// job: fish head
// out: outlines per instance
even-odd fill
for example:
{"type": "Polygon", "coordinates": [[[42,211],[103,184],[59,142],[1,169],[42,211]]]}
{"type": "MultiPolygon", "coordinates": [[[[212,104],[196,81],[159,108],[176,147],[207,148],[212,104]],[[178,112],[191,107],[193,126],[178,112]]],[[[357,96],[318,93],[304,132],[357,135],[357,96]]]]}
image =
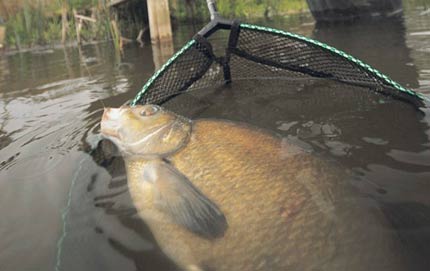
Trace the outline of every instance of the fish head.
{"type": "Polygon", "coordinates": [[[191,120],[187,119],[172,112],[166,110],[159,106],[148,104],[149,105],[127,106],[123,106],[119,108],[105,108],[101,122],[101,134],[116,144],[122,153],[133,156],[160,157],[166,156],[177,151],[187,143],[191,133],[191,120]]]}

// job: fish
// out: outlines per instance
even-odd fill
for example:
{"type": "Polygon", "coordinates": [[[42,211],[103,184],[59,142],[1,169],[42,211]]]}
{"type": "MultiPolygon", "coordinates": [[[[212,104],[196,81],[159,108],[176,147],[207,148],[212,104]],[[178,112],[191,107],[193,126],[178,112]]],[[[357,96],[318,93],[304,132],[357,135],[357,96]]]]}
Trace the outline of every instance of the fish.
{"type": "Polygon", "coordinates": [[[399,248],[399,242],[376,202],[361,193],[351,184],[348,172],[324,159],[304,150],[274,133],[248,124],[218,119],[188,119],[157,105],[146,104],[131,107],[105,108],[101,122],[101,134],[117,145],[125,161],[129,192],[139,215],[149,227],[161,249],[183,270],[192,271],[234,270],[239,271],[280,270],[405,270],[405,262],[399,248]]]}

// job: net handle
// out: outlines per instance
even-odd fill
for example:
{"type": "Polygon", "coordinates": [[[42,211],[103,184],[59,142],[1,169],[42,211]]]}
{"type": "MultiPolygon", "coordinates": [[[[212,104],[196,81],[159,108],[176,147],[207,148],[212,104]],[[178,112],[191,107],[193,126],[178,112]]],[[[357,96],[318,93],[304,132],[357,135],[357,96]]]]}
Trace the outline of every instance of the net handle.
{"type": "Polygon", "coordinates": [[[224,18],[220,15],[216,6],[216,0],[206,0],[211,20],[208,24],[199,31],[198,34],[206,38],[210,36],[213,33],[220,29],[227,29],[227,30],[231,29],[233,24],[233,20],[229,20],[224,18]]]}
{"type": "Polygon", "coordinates": [[[216,0],[206,0],[208,8],[210,15],[211,20],[213,20],[218,17],[220,17],[216,4],[216,0]]]}

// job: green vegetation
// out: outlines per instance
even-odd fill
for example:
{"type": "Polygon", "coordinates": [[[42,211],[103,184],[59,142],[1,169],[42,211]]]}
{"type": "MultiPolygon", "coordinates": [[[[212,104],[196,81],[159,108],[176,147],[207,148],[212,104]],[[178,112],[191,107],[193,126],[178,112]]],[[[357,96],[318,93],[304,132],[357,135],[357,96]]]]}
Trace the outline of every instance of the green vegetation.
{"type": "MultiPolygon", "coordinates": [[[[6,36],[5,41],[6,47],[19,49],[36,45],[46,45],[61,41],[64,34],[65,42],[77,40],[77,28],[79,22],[74,15],[74,11],[81,15],[94,19],[97,22],[91,22],[84,20],[81,26],[80,36],[81,40],[86,41],[113,39],[116,46],[120,43],[120,38],[112,25],[114,19],[123,37],[136,37],[138,32],[147,25],[146,0],[131,0],[117,8],[109,8],[105,5],[110,0],[0,0],[0,17],[5,20],[6,30],[6,36]]],[[[226,17],[233,18],[268,17],[300,12],[308,9],[305,0],[217,0],[218,7],[221,14],[226,17]]],[[[170,0],[171,12],[173,17],[179,21],[190,19],[201,21],[207,21],[209,17],[205,0],[170,0]]]]}
{"type": "Polygon", "coordinates": [[[84,22],[80,33],[81,39],[86,41],[106,39],[111,37],[109,14],[108,9],[102,4],[106,1],[98,0],[26,0],[10,1],[0,0],[0,16],[5,20],[6,32],[6,36],[5,43],[8,48],[15,48],[19,49],[36,45],[45,45],[60,41],[64,30],[66,40],[72,41],[76,39],[76,27],[78,23],[73,15],[75,10],[80,14],[95,19],[97,23],[84,22]],[[63,11],[65,16],[62,17],[63,11]]]}
{"type": "Polygon", "coordinates": [[[219,0],[218,3],[218,8],[221,14],[231,17],[259,17],[275,15],[285,15],[291,13],[296,13],[305,11],[307,9],[306,0],[287,0],[289,1],[281,0],[238,0],[219,0]]]}
{"type": "Polygon", "coordinates": [[[406,1],[403,1],[404,8],[406,9],[410,9],[420,7],[424,9],[430,9],[430,1],[428,0],[410,0],[406,1]]]}
{"type": "Polygon", "coordinates": [[[22,9],[17,11],[16,13],[6,17],[6,44],[10,46],[21,47],[24,45],[45,44],[50,40],[59,39],[61,34],[61,18],[54,16],[46,17],[46,11],[52,12],[51,8],[44,10],[44,6],[39,3],[36,5],[31,5],[28,1],[24,1],[22,9]]]}
{"type": "MultiPolygon", "coordinates": [[[[255,18],[287,15],[287,14],[303,12],[308,10],[307,7],[306,0],[217,0],[217,6],[219,11],[224,17],[233,18],[255,18]]],[[[206,20],[209,16],[206,5],[206,1],[201,0],[186,1],[174,0],[170,0],[170,3],[173,10],[173,15],[180,20],[190,19],[190,14],[194,13],[198,20],[206,20]]]]}

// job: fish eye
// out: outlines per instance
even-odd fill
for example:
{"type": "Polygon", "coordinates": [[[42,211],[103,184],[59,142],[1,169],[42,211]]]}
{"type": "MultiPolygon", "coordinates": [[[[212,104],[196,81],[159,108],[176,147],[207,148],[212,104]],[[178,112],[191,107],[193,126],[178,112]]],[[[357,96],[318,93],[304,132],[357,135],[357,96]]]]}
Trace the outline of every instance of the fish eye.
{"type": "Polygon", "coordinates": [[[146,106],[145,108],[140,111],[140,115],[143,116],[149,116],[153,115],[159,111],[159,108],[156,106],[146,106]]]}

